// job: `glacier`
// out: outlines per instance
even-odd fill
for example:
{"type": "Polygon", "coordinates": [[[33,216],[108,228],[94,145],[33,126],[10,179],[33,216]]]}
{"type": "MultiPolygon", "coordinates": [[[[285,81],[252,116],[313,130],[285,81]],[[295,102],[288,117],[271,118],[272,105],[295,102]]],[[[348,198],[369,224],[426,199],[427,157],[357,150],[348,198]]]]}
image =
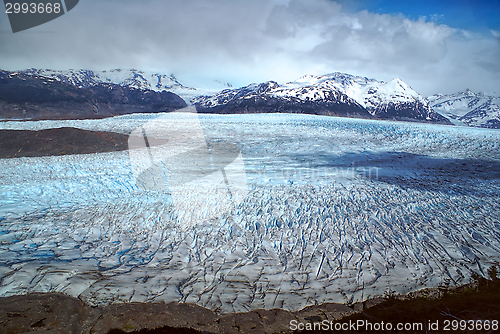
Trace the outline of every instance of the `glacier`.
{"type": "MultiPolygon", "coordinates": [[[[193,303],[221,312],[241,312],[260,308],[297,310],[309,305],[330,302],[350,303],[389,293],[405,293],[427,287],[468,282],[471,272],[485,273],[487,267],[500,261],[500,136],[497,130],[439,125],[290,114],[250,114],[246,115],[197,115],[207,141],[237,146],[242,156],[246,177],[246,196],[235,206],[187,227],[180,225],[178,210],[168,189],[147,190],[137,184],[129,152],[0,159],[0,296],[55,291],[77,297],[93,305],[135,301],[175,301],[193,303]]],[[[0,129],[34,130],[63,127],[128,134],[159,116],[151,114],[134,114],[98,120],[10,121],[0,123],[0,129]]],[[[160,117],[176,124],[182,124],[192,117],[182,113],[167,113],[160,117]]],[[[190,208],[190,197],[186,196],[185,208],[190,208]]]]}

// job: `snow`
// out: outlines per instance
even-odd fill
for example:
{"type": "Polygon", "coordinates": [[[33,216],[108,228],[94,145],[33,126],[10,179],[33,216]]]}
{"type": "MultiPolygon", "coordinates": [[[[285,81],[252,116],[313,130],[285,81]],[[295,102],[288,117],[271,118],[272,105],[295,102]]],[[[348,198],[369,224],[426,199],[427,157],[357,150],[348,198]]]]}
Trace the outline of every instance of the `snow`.
{"type": "MultiPolygon", "coordinates": [[[[487,267],[500,259],[500,133],[494,130],[412,123],[349,119],[293,114],[197,115],[199,124],[191,114],[171,113],[162,115],[138,114],[95,120],[0,122],[1,129],[36,129],[71,126],[83,129],[130,133],[142,127],[151,139],[148,126],[159,119],[168,127],[180,130],[189,125],[199,127],[190,137],[196,139],[201,130],[208,143],[237,148],[240,153],[226,170],[229,185],[246,186],[243,198],[228,200],[224,191],[208,187],[185,187],[181,196],[168,189],[151,189],[137,183],[141,171],[129,152],[120,152],[52,157],[0,159],[0,297],[32,292],[57,291],[76,296],[95,305],[133,301],[172,301],[191,302],[222,312],[278,307],[294,310],[316,303],[358,301],[392,290],[401,293],[441,284],[448,280],[455,284],[468,282],[471,271],[484,272],[487,267]],[[205,219],[201,217],[210,209],[199,202],[208,198],[206,191],[213,191],[214,209],[205,219]],[[200,214],[198,220],[188,225],[182,224],[183,214],[200,214]],[[218,202],[236,204],[221,207],[218,202]]],[[[209,183],[223,179],[215,168],[209,183]]],[[[197,140],[183,139],[186,145],[205,145],[197,140]]]]}
{"type": "Polygon", "coordinates": [[[449,119],[453,124],[463,126],[483,127],[488,126],[489,122],[493,121],[500,122],[500,97],[481,92],[475,93],[469,90],[455,94],[445,95],[438,94],[428,97],[428,99],[434,110],[440,113],[449,119]]]}
{"type": "MultiPolygon", "coordinates": [[[[373,115],[392,104],[397,105],[402,104],[411,105],[418,104],[422,105],[427,113],[432,112],[427,100],[398,78],[387,82],[336,72],[331,74],[317,76],[307,75],[295,81],[280,85],[272,81],[265,83],[269,89],[263,94],[273,97],[278,97],[286,99],[297,99],[303,101],[325,101],[333,93],[336,98],[348,103],[357,104],[365,108],[373,115]]],[[[248,99],[261,94],[259,90],[260,85],[252,84],[237,90],[225,90],[213,96],[204,96],[196,98],[192,102],[200,102],[207,107],[213,107],[225,103],[242,94],[248,99]]]]}
{"type": "Polygon", "coordinates": [[[370,110],[371,104],[370,99],[375,95],[379,99],[383,99],[386,103],[393,102],[408,102],[417,99],[423,99],[420,95],[399,79],[394,79],[389,82],[384,82],[342,73],[335,73],[327,75],[317,76],[308,75],[301,78],[295,82],[291,82],[284,85],[284,87],[289,89],[316,86],[318,90],[323,89],[338,89],[353,99],[362,106],[370,110]]]}
{"type": "Polygon", "coordinates": [[[151,90],[160,92],[165,90],[170,91],[178,95],[188,103],[196,96],[203,95],[214,94],[228,86],[217,81],[213,81],[201,87],[191,87],[183,84],[172,74],[167,74],[150,71],[143,71],[132,69],[128,70],[122,69],[115,69],[102,71],[80,70],[52,70],[31,69],[20,72],[30,75],[37,75],[69,83],[78,87],[88,87],[100,83],[111,83],[135,89],[146,90],[151,90]]]}

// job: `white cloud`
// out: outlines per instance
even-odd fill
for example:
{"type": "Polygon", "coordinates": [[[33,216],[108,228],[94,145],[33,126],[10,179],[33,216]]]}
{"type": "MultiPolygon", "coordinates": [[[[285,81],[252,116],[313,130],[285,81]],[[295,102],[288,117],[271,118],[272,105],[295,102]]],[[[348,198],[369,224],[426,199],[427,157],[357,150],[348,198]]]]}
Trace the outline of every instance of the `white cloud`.
{"type": "Polygon", "coordinates": [[[292,80],[307,73],[316,74],[338,71],[388,80],[399,77],[424,95],[470,88],[476,90],[488,90],[487,86],[499,84],[499,56],[500,44],[496,30],[488,37],[458,30],[421,19],[414,21],[399,15],[381,15],[368,12],[344,13],[340,4],[327,0],[252,0],[195,0],[175,1],[155,0],[143,1],[121,0],[83,1],[69,13],[58,19],[29,31],[13,34],[7,34],[8,28],[4,22],[0,23],[1,35],[0,66],[11,69],[32,67],[105,69],[117,67],[151,69],[176,73],[181,78],[213,78],[239,85],[273,79],[279,81],[292,80]]]}

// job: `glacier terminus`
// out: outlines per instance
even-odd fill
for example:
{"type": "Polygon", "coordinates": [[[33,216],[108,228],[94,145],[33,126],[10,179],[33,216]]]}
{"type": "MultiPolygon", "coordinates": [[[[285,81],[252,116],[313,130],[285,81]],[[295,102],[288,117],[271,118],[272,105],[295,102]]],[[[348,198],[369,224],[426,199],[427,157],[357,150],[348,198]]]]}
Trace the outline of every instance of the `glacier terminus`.
{"type": "MultiPolygon", "coordinates": [[[[245,311],[259,308],[296,310],[308,305],[326,302],[351,303],[389,292],[403,293],[446,283],[467,283],[472,271],[481,273],[500,260],[500,136],[498,130],[425,123],[414,123],[295,114],[197,114],[197,126],[206,138],[206,145],[201,142],[200,156],[211,161],[208,172],[194,162],[183,167],[181,175],[220,175],[209,180],[224,187],[201,205],[193,206],[197,189],[189,188],[150,187],[139,184],[140,175],[154,164],[163,171],[171,167],[148,159],[146,144],[138,145],[147,152],[134,162],[129,151],[74,155],[8,158],[0,160],[0,296],[55,291],[78,297],[94,305],[134,301],[176,301],[194,303],[221,312],[245,311]],[[224,147],[231,158],[222,157],[223,165],[234,164],[230,169],[217,164],[216,147],[224,147]],[[192,224],[184,224],[182,218],[191,209],[197,214],[190,215],[192,224]],[[230,171],[239,174],[238,183],[230,182],[230,171]],[[233,184],[241,190],[232,192],[227,186],[233,184]],[[217,203],[230,203],[220,210],[217,203]],[[136,161],[147,161],[144,169],[136,161]]],[[[35,130],[68,127],[98,131],[109,131],[128,135],[141,128],[152,131],[147,125],[159,117],[173,127],[181,130],[194,121],[191,113],[174,112],[155,114],[132,114],[99,119],[27,121],[5,121],[0,123],[0,129],[35,130]]]]}

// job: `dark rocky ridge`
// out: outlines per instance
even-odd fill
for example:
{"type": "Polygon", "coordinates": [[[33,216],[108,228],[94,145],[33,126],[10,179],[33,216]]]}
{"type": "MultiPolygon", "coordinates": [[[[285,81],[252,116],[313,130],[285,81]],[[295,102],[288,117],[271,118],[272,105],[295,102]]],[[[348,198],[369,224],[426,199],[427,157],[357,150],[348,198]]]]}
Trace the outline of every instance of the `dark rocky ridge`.
{"type": "Polygon", "coordinates": [[[377,108],[373,111],[376,118],[382,119],[407,121],[420,122],[430,122],[440,124],[446,124],[450,125],[452,123],[443,116],[436,112],[422,112],[426,107],[419,102],[411,103],[405,103],[397,104],[389,103],[388,105],[382,106],[377,108]]]}
{"type": "MultiPolygon", "coordinates": [[[[141,303],[137,302],[112,304],[107,306],[91,307],[79,299],[59,293],[33,293],[25,295],[0,298],[0,333],[18,333],[33,332],[74,334],[93,333],[112,334],[131,333],[145,334],[188,333],[246,333],[250,334],[299,333],[343,333],[347,330],[321,331],[304,329],[297,331],[291,327],[291,321],[308,325],[335,322],[350,324],[363,320],[373,323],[381,323],[392,324],[395,330],[397,323],[421,323],[430,332],[425,324],[437,321],[442,324],[434,333],[448,333],[442,326],[447,321],[462,321],[470,324],[469,320],[484,325],[489,322],[490,328],[474,326],[478,331],[485,330],[489,333],[496,332],[492,325],[494,320],[497,326],[500,313],[500,307],[498,303],[500,282],[497,266],[493,266],[488,269],[488,278],[473,273],[471,283],[459,286],[443,286],[416,291],[405,295],[388,295],[348,305],[329,303],[309,306],[294,312],[278,309],[265,310],[261,309],[240,313],[220,314],[194,304],[171,302],[141,303]]],[[[373,328],[363,327],[355,331],[362,333],[374,333],[373,328]]],[[[381,332],[405,332],[401,331],[382,330],[381,332]]]]}
{"type": "Polygon", "coordinates": [[[108,152],[126,150],[128,147],[128,136],[116,133],[90,131],[73,128],[56,128],[36,131],[20,130],[0,130],[0,158],[32,157],[49,156],[56,156],[74,154],[84,154],[108,152]]]}
{"type": "MultiPolygon", "coordinates": [[[[370,104],[367,106],[349,95],[346,88],[358,85],[385,85],[385,83],[364,78],[366,82],[359,82],[361,78],[338,73],[316,78],[319,82],[300,87],[291,87],[271,81],[235,89],[224,90],[212,96],[201,96],[194,98],[192,102],[200,113],[236,114],[257,113],[291,113],[374,119],[381,119],[450,124],[449,120],[432,110],[425,100],[406,95],[406,103],[397,98],[401,92],[395,92],[390,96],[379,95],[374,88],[369,91],[370,104]]],[[[183,99],[171,92],[152,90],[128,85],[94,81],[73,81],[62,75],[51,77],[39,75],[37,70],[10,72],[0,70],[0,119],[68,119],[99,118],[132,113],[150,113],[175,111],[187,106],[183,99]]],[[[83,80],[92,75],[92,71],[83,71],[83,80]]],[[[401,82],[398,89],[404,91],[410,88],[401,82]]]]}
{"type": "Polygon", "coordinates": [[[367,111],[356,105],[351,105],[335,102],[319,103],[312,101],[290,101],[278,98],[256,96],[243,100],[235,100],[230,102],[225,105],[214,107],[205,107],[200,105],[196,105],[198,112],[203,113],[236,114],[259,113],[287,113],[310,114],[332,116],[363,118],[372,118],[367,111]]]}
{"type": "MultiPolygon", "coordinates": [[[[366,107],[349,95],[347,87],[379,84],[384,86],[386,83],[369,80],[363,83],[358,83],[361,78],[337,73],[337,74],[316,77],[309,83],[289,83],[281,85],[273,81],[257,84],[253,84],[237,89],[230,89],[224,90],[212,96],[199,96],[192,100],[198,111],[204,113],[238,114],[245,113],[297,113],[372,119],[396,120],[418,122],[427,122],[445,124],[451,124],[446,118],[432,110],[425,99],[413,96],[410,92],[403,96],[401,92],[394,91],[393,96],[380,95],[375,89],[370,90],[365,100],[370,100],[366,107]]],[[[399,89],[404,91],[412,89],[401,82],[399,89]]]]}
{"type": "Polygon", "coordinates": [[[64,119],[97,118],[134,113],[147,113],[168,112],[183,108],[187,106],[184,100],[175,94],[167,91],[157,92],[150,90],[140,90],[109,83],[97,84],[91,87],[81,88],[49,78],[5,71],[0,71],[0,119],[64,119]]]}
{"type": "Polygon", "coordinates": [[[367,111],[353,100],[344,94],[338,91],[331,91],[322,101],[306,100],[302,100],[298,98],[283,98],[276,96],[272,96],[271,91],[278,86],[276,82],[270,81],[271,82],[262,83],[254,88],[249,86],[239,89],[233,90],[224,90],[214,97],[217,101],[215,105],[212,104],[203,97],[199,97],[193,101],[199,113],[237,114],[256,113],[293,113],[360,118],[373,118],[367,111]]]}
{"type": "Polygon", "coordinates": [[[170,333],[253,333],[257,334],[270,333],[290,333],[289,324],[291,320],[298,320],[302,322],[317,321],[317,319],[333,321],[358,312],[382,302],[381,298],[355,304],[350,307],[345,305],[330,303],[314,306],[310,306],[296,312],[292,312],[279,309],[265,310],[261,309],[243,313],[225,314],[219,314],[210,310],[197,305],[173,302],[169,303],[138,303],[116,304],[100,307],[91,307],[79,299],[58,293],[31,293],[33,294],[0,298],[0,333],[46,332],[70,334],[97,333],[105,334],[116,328],[128,332],[148,328],[157,328],[169,325],[171,329],[170,333]]]}

